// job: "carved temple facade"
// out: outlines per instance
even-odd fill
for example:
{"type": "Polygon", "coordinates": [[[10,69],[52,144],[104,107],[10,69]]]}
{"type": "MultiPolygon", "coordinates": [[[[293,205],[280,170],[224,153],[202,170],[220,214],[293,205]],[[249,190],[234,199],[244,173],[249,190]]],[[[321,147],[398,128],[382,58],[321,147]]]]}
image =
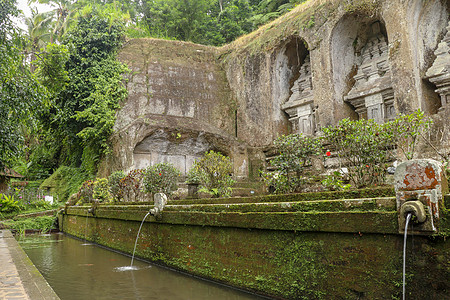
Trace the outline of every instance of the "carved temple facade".
{"type": "MultiPolygon", "coordinates": [[[[373,119],[380,123],[391,120],[398,114],[405,114],[421,109],[440,126],[450,126],[450,73],[449,58],[450,28],[450,3],[444,0],[309,0],[299,5],[289,13],[228,45],[218,48],[182,42],[151,39],[135,39],[127,41],[118,58],[132,69],[127,79],[128,98],[118,113],[112,139],[113,147],[111,155],[102,161],[100,175],[115,171],[142,168],[160,162],[172,162],[184,175],[195,160],[208,150],[220,151],[232,159],[236,178],[258,176],[266,157],[266,151],[280,135],[294,133],[317,136],[323,127],[336,125],[341,119],[373,119]]],[[[445,153],[450,153],[450,145],[435,145],[445,153]]]]}

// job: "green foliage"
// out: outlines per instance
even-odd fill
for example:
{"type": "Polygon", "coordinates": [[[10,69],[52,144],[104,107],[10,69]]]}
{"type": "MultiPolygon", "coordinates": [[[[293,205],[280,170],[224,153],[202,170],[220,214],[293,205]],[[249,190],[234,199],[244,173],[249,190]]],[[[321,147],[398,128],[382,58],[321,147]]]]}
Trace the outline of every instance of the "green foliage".
{"type": "Polygon", "coordinates": [[[336,149],[336,153],[342,166],[348,167],[348,174],[351,181],[359,188],[365,186],[380,184],[384,183],[385,177],[385,170],[387,162],[392,159],[392,155],[391,151],[392,147],[392,134],[381,124],[376,123],[374,120],[364,120],[352,121],[348,119],[340,120],[338,125],[334,127],[328,127],[323,129],[325,140],[336,149]]]}
{"type": "Polygon", "coordinates": [[[31,54],[31,60],[34,61],[37,53],[41,48],[45,47],[45,43],[49,42],[51,39],[51,24],[53,20],[53,13],[51,12],[38,13],[38,10],[31,8],[31,17],[25,17],[24,21],[27,27],[28,42],[29,44],[27,48],[31,54]]]}
{"type": "Polygon", "coordinates": [[[230,2],[230,4],[220,13],[218,17],[218,21],[220,33],[224,38],[226,43],[228,43],[240,36],[251,31],[253,29],[253,25],[250,19],[252,14],[252,10],[247,0],[235,0],[230,2]]]}
{"type": "Polygon", "coordinates": [[[53,194],[57,196],[60,202],[66,202],[71,195],[78,192],[79,189],[83,182],[90,178],[90,175],[83,170],[79,168],[68,167],[66,166],[61,166],[48,178],[41,184],[41,189],[50,189],[53,194]]]}
{"type": "Polygon", "coordinates": [[[108,139],[112,133],[116,112],[120,102],[128,95],[121,75],[129,70],[115,58],[122,43],[124,35],[124,24],[122,19],[114,14],[110,14],[107,9],[103,10],[88,7],[78,16],[76,24],[64,35],[63,46],[50,45],[37,63],[38,67],[38,74],[51,92],[53,100],[50,107],[46,107],[41,113],[41,121],[47,135],[51,135],[58,145],[58,157],[59,163],[79,167],[91,174],[95,174],[100,157],[109,151],[108,139]]]}
{"type": "Polygon", "coordinates": [[[260,1],[246,0],[157,0],[155,1],[147,1],[136,9],[142,13],[143,19],[135,19],[132,35],[135,36],[139,32],[138,36],[148,36],[169,39],[175,39],[210,45],[220,45],[232,41],[238,37],[251,31],[261,25],[291,10],[295,5],[305,0],[264,0],[260,1]]]}
{"type": "Polygon", "coordinates": [[[289,178],[285,175],[281,173],[276,172],[272,173],[266,172],[261,172],[261,176],[263,179],[266,186],[269,187],[269,192],[272,192],[278,194],[284,194],[293,192],[293,188],[292,186],[297,183],[298,180],[290,178],[289,178]]]}
{"type": "Polygon", "coordinates": [[[140,169],[136,169],[130,171],[126,176],[119,181],[119,185],[120,191],[119,195],[123,198],[120,199],[127,202],[136,202],[142,200],[144,196],[141,191],[142,185],[142,179],[146,170],[140,169]]]}
{"type": "Polygon", "coordinates": [[[327,190],[334,191],[347,190],[352,187],[351,186],[350,184],[344,184],[342,173],[338,171],[334,171],[332,175],[327,175],[325,179],[321,181],[322,184],[325,188],[327,190]]]}
{"type": "Polygon", "coordinates": [[[114,201],[119,201],[121,200],[123,196],[123,192],[120,187],[120,184],[121,180],[127,175],[122,171],[116,171],[109,176],[108,179],[109,190],[111,194],[114,201]]]}
{"type": "Polygon", "coordinates": [[[170,196],[172,192],[177,189],[177,181],[181,174],[179,170],[175,168],[172,164],[168,163],[160,163],[149,167],[145,170],[143,178],[143,191],[147,193],[153,193],[151,194],[159,193],[163,193],[170,196]]]}
{"type": "Polygon", "coordinates": [[[419,110],[409,115],[400,115],[394,120],[385,124],[385,130],[389,131],[392,135],[392,143],[396,145],[399,150],[403,153],[404,157],[408,160],[413,159],[415,155],[416,145],[417,147],[418,140],[430,127],[431,123],[431,119],[425,117],[424,112],[419,110]]]}
{"type": "Polygon", "coordinates": [[[45,98],[45,94],[40,85],[30,71],[29,66],[23,64],[25,61],[22,49],[25,43],[25,40],[13,23],[13,17],[18,17],[18,11],[15,7],[15,0],[2,0],[0,4],[0,111],[0,171],[7,167],[12,167],[16,160],[22,152],[23,146],[25,128],[33,128],[35,119],[34,116],[35,110],[45,98]]]}
{"type": "Polygon", "coordinates": [[[20,203],[16,200],[15,200],[13,195],[7,196],[9,195],[1,194],[0,195],[0,213],[5,213],[18,212],[24,208],[19,204],[20,203]]]}
{"type": "Polygon", "coordinates": [[[397,117],[395,120],[380,125],[373,120],[364,120],[352,121],[348,119],[341,120],[337,126],[324,128],[323,130],[326,141],[336,149],[336,153],[342,166],[348,167],[349,172],[348,174],[352,182],[358,187],[382,184],[385,182],[385,171],[388,162],[395,157],[395,149],[401,150],[406,159],[413,159],[416,146],[421,133],[429,127],[430,122],[425,118],[423,113],[420,110],[414,113],[397,117]]]}
{"type": "Polygon", "coordinates": [[[54,94],[56,94],[65,88],[69,80],[68,73],[66,69],[65,71],[65,66],[69,58],[69,53],[68,49],[65,45],[51,44],[51,43],[46,45],[45,50],[38,54],[37,59],[34,63],[37,67],[36,71],[36,75],[39,79],[42,84],[54,94]]]}
{"type": "Polygon", "coordinates": [[[203,155],[203,157],[192,166],[200,177],[201,191],[209,193],[216,197],[226,197],[231,195],[232,190],[231,186],[236,182],[232,177],[233,171],[233,166],[229,157],[227,157],[218,152],[215,152],[211,150],[203,155]]]}
{"type": "Polygon", "coordinates": [[[55,221],[55,216],[40,216],[38,217],[28,218],[24,219],[3,221],[3,224],[12,229],[22,232],[26,230],[38,230],[42,232],[47,232],[54,227],[55,221]]]}
{"type": "Polygon", "coordinates": [[[304,136],[301,134],[293,134],[289,135],[283,135],[273,142],[277,150],[278,155],[270,161],[271,165],[277,170],[274,174],[267,173],[263,174],[263,178],[268,186],[272,186],[275,193],[288,193],[300,191],[304,181],[303,176],[306,168],[312,164],[312,157],[319,155],[322,149],[321,144],[321,139],[304,136]]]}
{"type": "Polygon", "coordinates": [[[50,135],[42,135],[39,142],[31,146],[30,147],[30,154],[28,158],[28,161],[25,165],[23,170],[18,172],[23,175],[28,179],[33,180],[44,179],[49,177],[58,167],[58,155],[60,147],[55,142],[50,135]]]}
{"type": "Polygon", "coordinates": [[[200,184],[201,180],[201,175],[198,169],[194,167],[190,169],[186,175],[186,184],[200,184]]]}
{"type": "Polygon", "coordinates": [[[99,178],[94,182],[93,187],[93,195],[92,193],[93,198],[99,201],[100,202],[106,203],[107,202],[111,202],[112,198],[112,196],[110,192],[108,180],[107,178],[99,178]]]}

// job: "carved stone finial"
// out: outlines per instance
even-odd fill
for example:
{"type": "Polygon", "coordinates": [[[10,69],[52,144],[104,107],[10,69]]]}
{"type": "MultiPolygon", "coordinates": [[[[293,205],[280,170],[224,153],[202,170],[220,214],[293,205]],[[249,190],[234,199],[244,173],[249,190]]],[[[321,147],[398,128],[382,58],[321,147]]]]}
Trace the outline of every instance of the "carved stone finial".
{"type": "Polygon", "coordinates": [[[295,133],[301,133],[309,135],[314,134],[314,124],[315,122],[314,117],[313,94],[312,79],[310,61],[309,53],[300,68],[299,77],[294,83],[292,89],[291,87],[292,94],[286,103],[282,104],[282,108],[289,116],[289,120],[292,124],[294,134],[295,133]]]}
{"type": "Polygon", "coordinates": [[[434,53],[436,57],[431,67],[427,70],[426,74],[426,78],[431,82],[436,85],[437,89],[435,91],[440,94],[441,100],[441,106],[440,110],[446,109],[450,104],[450,20],[447,27],[447,33],[439,44],[437,48],[434,53]]]}
{"type": "Polygon", "coordinates": [[[379,22],[374,22],[371,27],[372,33],[362,50],[361,57],[361,62],[358,66],[357,74],[354,76],[355,84],[344,99],[352,105],[361,118],[373,119],[380,124],[395,118],[394,99],[394,93],[392,85],[387,42],[385,37],[381,32],[379,22]]]}

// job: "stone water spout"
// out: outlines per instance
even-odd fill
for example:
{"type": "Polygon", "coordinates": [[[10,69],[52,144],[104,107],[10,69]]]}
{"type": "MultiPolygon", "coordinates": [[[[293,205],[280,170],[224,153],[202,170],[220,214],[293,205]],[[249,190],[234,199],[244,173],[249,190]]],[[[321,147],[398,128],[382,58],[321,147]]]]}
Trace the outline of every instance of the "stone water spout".
{"type": "Polygon", "coordinates": [[[99,205],[99,201],[98,200],[94,200],[92,203],[92,204],[91,208],[88,209],[88,213],[93,214],[91,215],[95,216],[95,213],[99,205]]]}
{"type": "Polygon", "coordinates": [[[161,213],[167,203],[167,196],[163,193],[156,193],[154,196],[154,206],[153,208],[149,210],[149,213],[156,218],[159,219],[161,218],[161,213]]]}
{"type": "Polygon", "coordinates": [[[423,223],[426,221],[427,217],[424,205],[420,201],[416,200],[412,200],[406,202],[400,207],[399,216],[401,223],[406,223],[406,219],[409,213],[413,216],[412,222],[416,224],[423,223]]]}
{"type": "Polygon", "coordinates": [[[443,203],[443,195],[448,191],[447,182],[442,166],[439,162],[429,159],[422,159],[403,162],[397,168],[395,174],[395,183],[399,230],[400,233],[404,233],[407,215],[411,213],[413,217],[411,222],[415,223],[414,230],[408,231],[412,234],[433,234],[438,232],[439,228],[439,210],[443,203]]]}

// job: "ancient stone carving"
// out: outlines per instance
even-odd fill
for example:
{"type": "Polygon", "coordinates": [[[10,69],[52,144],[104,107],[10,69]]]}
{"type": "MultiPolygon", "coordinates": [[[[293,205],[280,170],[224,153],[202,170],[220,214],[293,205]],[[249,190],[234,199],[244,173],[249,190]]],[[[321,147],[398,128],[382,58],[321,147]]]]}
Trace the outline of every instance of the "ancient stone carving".
{"type": "Polygon", "coordinates": [[[293,87],[291,88],[292,94],[286,103],[282,104],[282,108],[289,116],[289,120],[292,124],[292,131],[295,133],[302,133],[308,135],[314,134],[315,128],[314,112],[315,112],[313,104],[313,92],[311,70],[309,53],[305,59],[303,64],[300,69],[300,74],[298,79],[294,83],[293,87]]]}
{"type": "Polygon", "coordinates": [[[380,23],[376,22],[372,24],[372,33],[362,51],[361,56],[361,62],[358,66],[357,74],[354,76],[355,84],[344,99],[352,105],[361,118],[373,119],[380,124],[395,118],[396,114],[394,106],[394,92],[392,87],[390,65],[389,67],[388,47],[386,39],[380,30],[380,23]]]}
{"type": "Polygon", "coordinates": [[[450,102],[450,20],[447,27],[447,32],[443,39],[439,44],[437,49],[435,51],[436,58],[431,67],[427,70],[426,74],[426,78],[437,86],[436,92],[440,94],[441,100],[441,106],[440,110],[442,110],[449,106],[450,102]]]}
{"type": "Polygon", "coordinates": [[[135,146],[133,153],[133,169],[144,168],[157,163],[170,163],[181,172],[183,176],[187,173],[197,159],[201,157],[206,151],[210,149],[210,146],[203,134],[199,133],[198,135],[194,134],[187,138],[178,138],[174,135],[168,133],[163,130],[156,130],[153,134],[148,136],[135,146]]]}

